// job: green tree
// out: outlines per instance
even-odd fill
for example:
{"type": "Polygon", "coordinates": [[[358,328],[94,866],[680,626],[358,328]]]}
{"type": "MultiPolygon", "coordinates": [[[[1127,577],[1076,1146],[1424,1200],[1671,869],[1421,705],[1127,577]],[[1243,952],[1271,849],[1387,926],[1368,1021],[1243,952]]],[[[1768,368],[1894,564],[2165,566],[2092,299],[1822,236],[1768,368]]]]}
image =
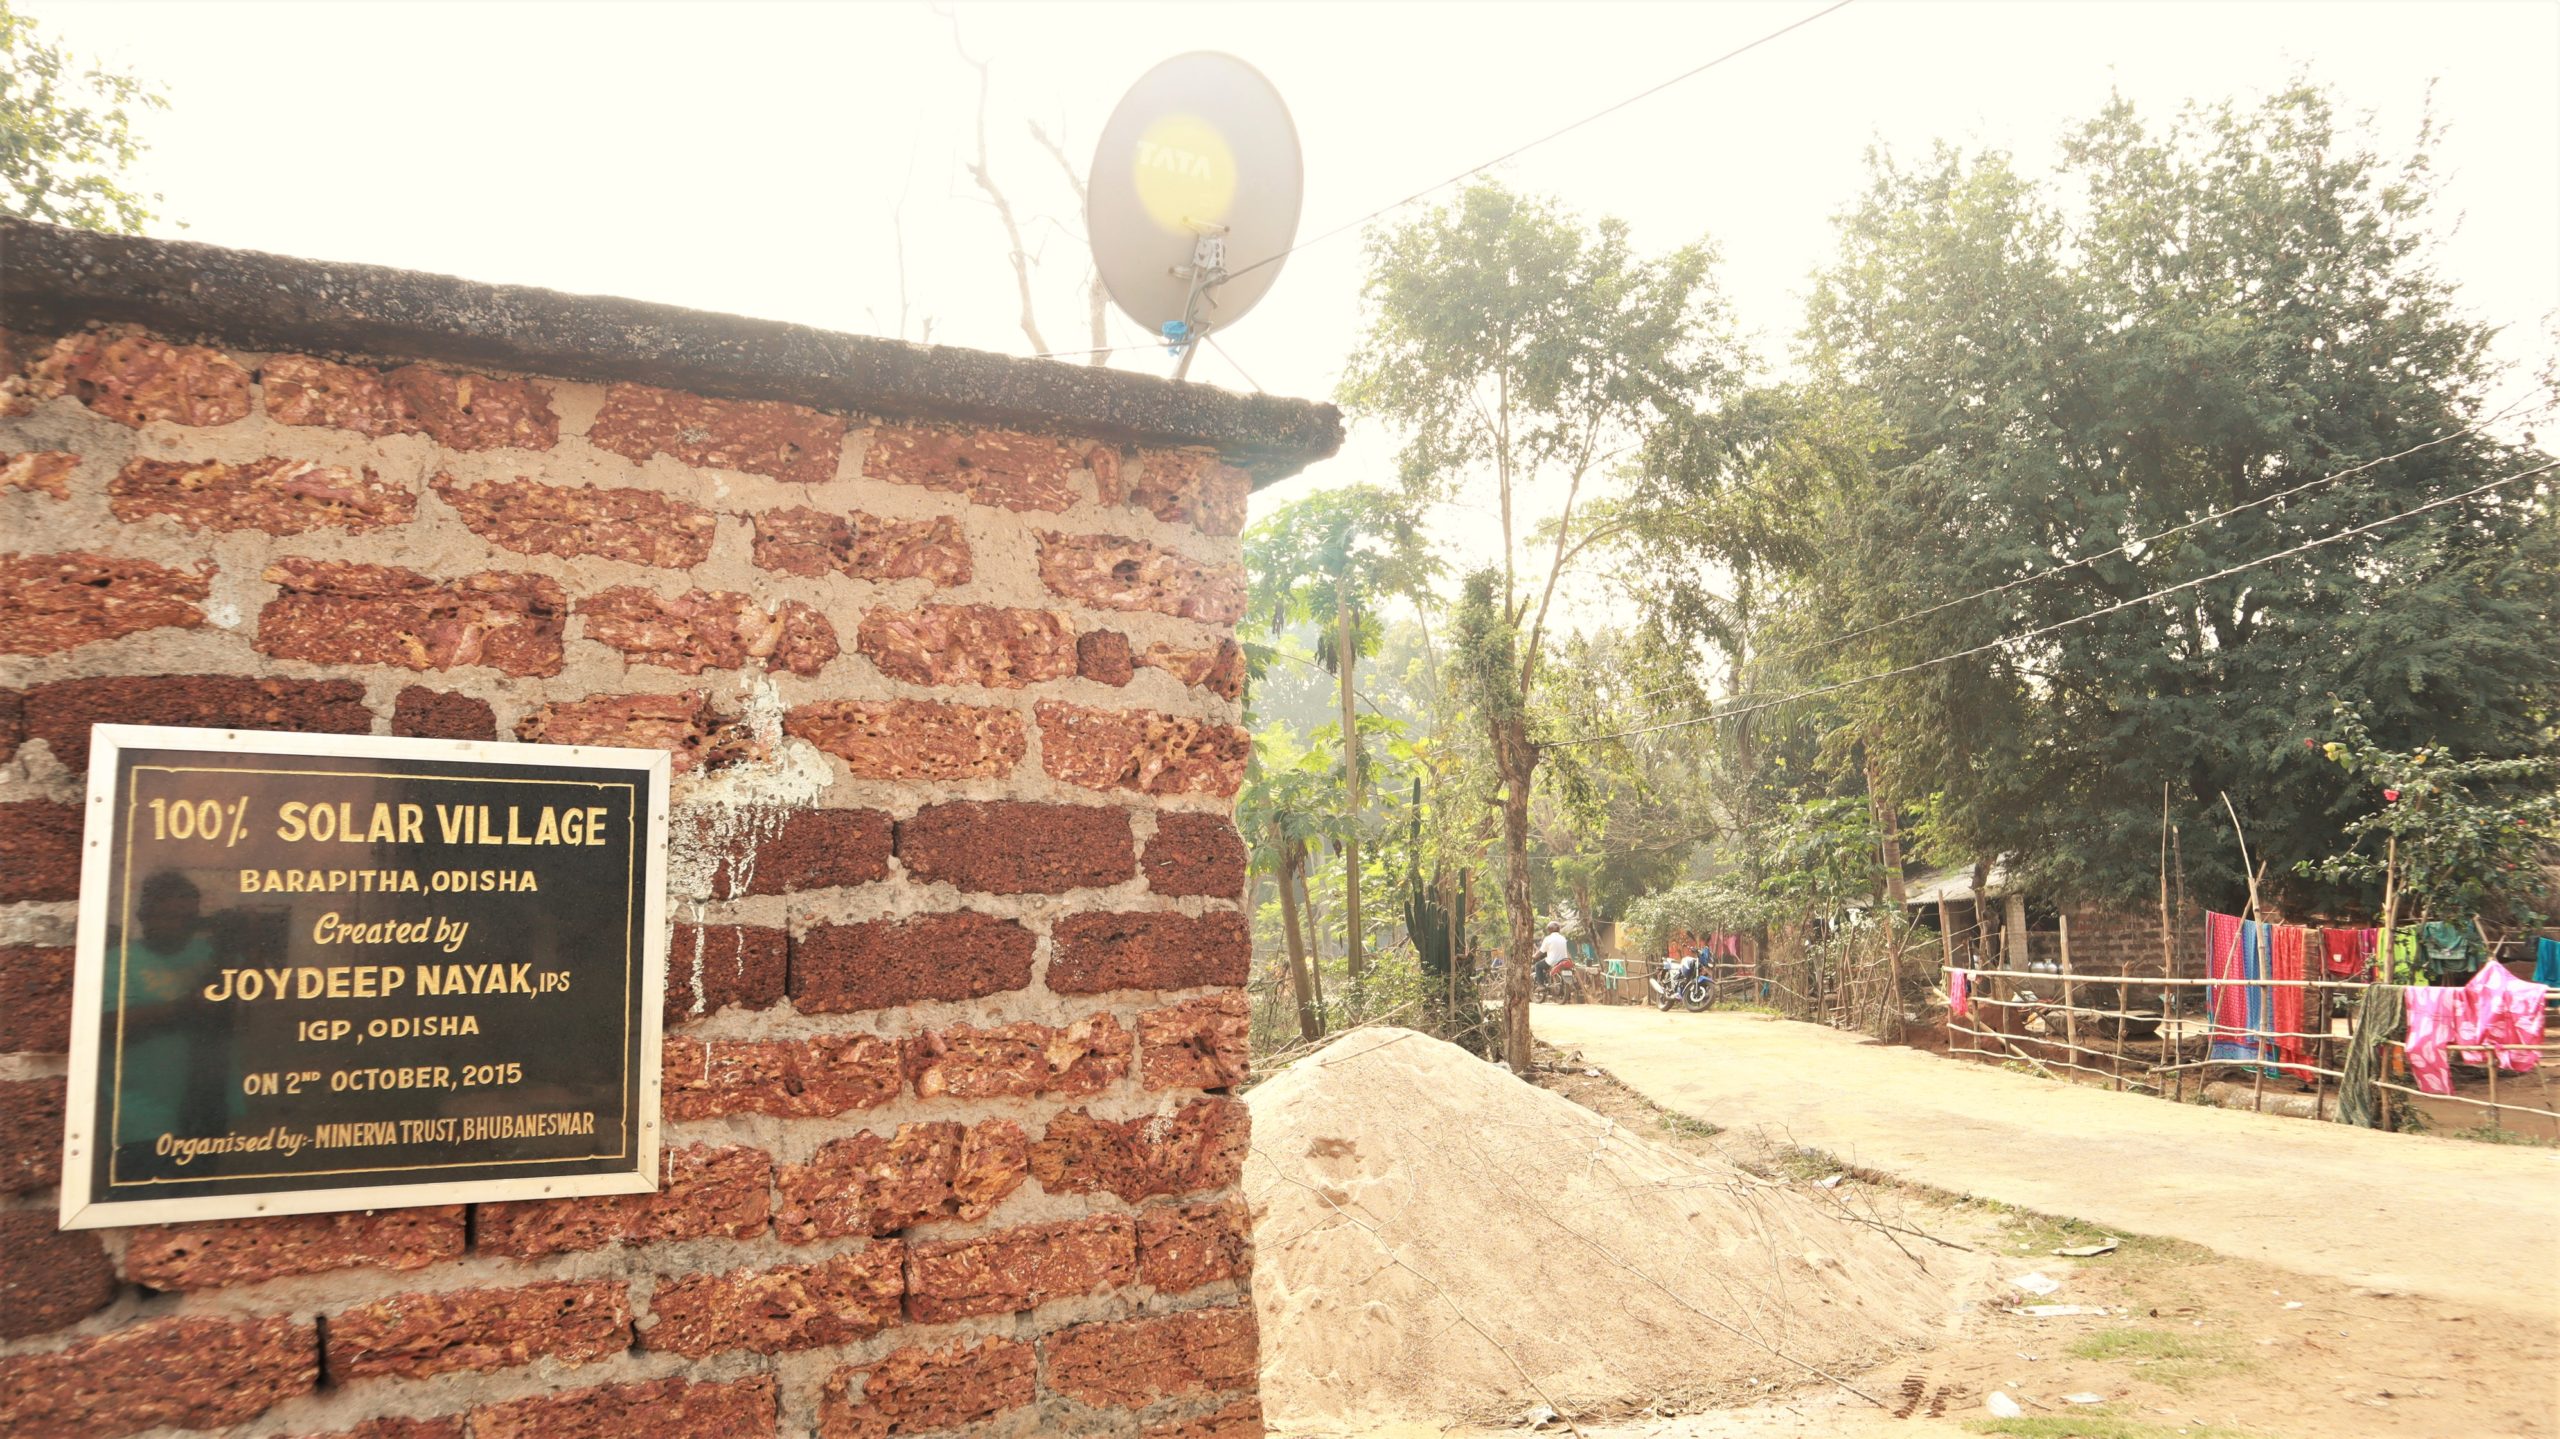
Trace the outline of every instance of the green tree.
{"type": "Polygon", "coordinates": [[[1858,689],[1856,704],[1888,773],[1932,778],[1940,833],[1975,856],[2004,855],[2048,894],[2137,902],[2155,894],[2159,784],[2172,781],[2208,899],[2228,903],[2242,886],[2239,861],[2217,817],[2226,791],[2304,907],[2356,899],[2298,872],[2361,807],[2350,786],[2298,743],[2346,696],[2388,749],[2437,744],[2488,759],[2518,758],[2540,747],[2560,674],[2560,539],[2547,488],[2528,481],[2464,500],[2464,492],[2545,461],[2491,432],[2489,330],[2466,319],[2430,259],[2427,137],[2397,162],[2339,123],[2327,93],[2299,84],[2255,104],[2194,109],[2156,131],[2119,99],[2066,139],[2060,193],[2022,177],[2005,156],[1939,149],[1913,166],[1879,154],[1868,194],[1840,220],[1841,250],[1812,293],[1807,352],[1816,382],[1863,397],[1889,438],[1841,504],[1824,560],[1800,573],[1805,601],[1833,636],[1827,674],[1844,679],[1983,645],[1983,653],[1858,689]],[[2437,501],[2427,513],[2032,640],[2011,637],[2437,501]]]}
{"type": "Polygon", "coordinates": [[[1535,936],[1529,873],[1530,801],[1539,755],[1529,716],[1556,587],[1579,555],[1606,535],[1578,510],[1588,484],[1634,454],[1648,428],[1690,408],[1734,370],[1706,245],[1689,245],[1652,260],[1634,254],[1622,221],[1585,222],[1554,205],[1482,181],[1412,222],[1372,234],[1368,248],[1367,335],[1348,365],[1339,398],[1357,416],[1384,422],[1401,435],[1400,474],[1409,495],[1435,501],[1489,488],[1498,525],[1499,564],[1469,578],[1453,644],[1467,699],[1487,734],[1503,822],[1504,902],[1513,954],[1506,991],[1506,1056],[1517,1070],[1529,1066],[1527,949],[1535,936]],[[1553,507],[1542,519],[1532,513],[1551,495],[1553,507]]]}
{"type": "Polygon", "coordinates": [[[2356,710],[2341,702],[2325,742],[2315,737],[2304,742],[2350,775],[2367,808],[2343,827],[2350,845],[2324,861],[2299,865],[2306,874],[2385,890],[2392,896],[2393,920],[2440,921],[2467,928],[2491,922],[2534,928],[2545,918],[2538,910],[2560,836],[2560,757],[2489,760],[2459,757],[2437,747],[2391,750],[2376,744],[2356,710]]]}
{"type": "Polygon", "coordinates": [[[0,211],[21,217],[106,232],[137,233],[155,216],[149,206],[161,197],[128,190],[121,180],[145,148],[133,135],[132,120],[136,110],[166,108],[166,99],[134,77],[93,66],[83,69],[77,58],[39,37],[35,23],[0,0],[0,211]]]}
{"type": "Polygon", "coordinates": [[[1358,661],[1376,652],[1385,628],[1377,607],[1390,597],[1424,598],[1437,569],[1409,506],[1395,495],[1371,486],[1351,486],[1317,492],[1279,509],[1244,536],[1247,571],[1252,578],[1250,622],[1275,634],[1293,624],[1312,623],[1317,634],[1316,659],[1336,676],[1345,814],[1350,819],[1343,832],[1347,969],[1356,985],[1364,975],[1360,820],[1368,767],[1362,756],[1356,685],[1358,661]]]}

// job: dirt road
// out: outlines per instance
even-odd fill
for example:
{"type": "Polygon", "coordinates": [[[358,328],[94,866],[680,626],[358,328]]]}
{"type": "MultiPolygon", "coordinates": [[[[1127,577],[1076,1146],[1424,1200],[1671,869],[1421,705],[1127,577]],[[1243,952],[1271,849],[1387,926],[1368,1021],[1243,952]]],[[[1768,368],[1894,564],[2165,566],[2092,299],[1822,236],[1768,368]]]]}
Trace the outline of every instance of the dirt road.
{"type": "Polygon", "coordinates": [[[1742,1014],[1671,1014],[1630,1006],[1539,1006],[1532,1023],[1538,1039],[1581,1053],[1659,1106],[1731,1129],[1760,1125],[1844,1160],[1935,1188],[2192,1243],[2282,1269],[2509,1314],[2547,1327],[2560,1321],[2560,1151],[2386,1134],[2087,1089],[1880,1044],[1812,1025],[1742,1014]]]}

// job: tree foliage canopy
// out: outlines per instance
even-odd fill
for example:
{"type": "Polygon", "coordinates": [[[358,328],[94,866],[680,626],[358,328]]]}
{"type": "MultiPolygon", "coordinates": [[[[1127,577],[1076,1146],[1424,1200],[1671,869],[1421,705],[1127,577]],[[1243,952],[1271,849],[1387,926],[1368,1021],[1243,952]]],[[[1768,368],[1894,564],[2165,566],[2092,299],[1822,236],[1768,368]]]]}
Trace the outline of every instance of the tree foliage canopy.
{"type": "Polygon", "coordinates": [[[150,205],[160,197],[131,191],[121,180],[145,148],[131,130],[136,110],[166,108],[166,99],[134,77],[93,66],[83,69],[77,58],[40,38],[34,22],[0,0],[0,211],[21,217],[106,232],[137,233],[154,217],[150,205]]]}

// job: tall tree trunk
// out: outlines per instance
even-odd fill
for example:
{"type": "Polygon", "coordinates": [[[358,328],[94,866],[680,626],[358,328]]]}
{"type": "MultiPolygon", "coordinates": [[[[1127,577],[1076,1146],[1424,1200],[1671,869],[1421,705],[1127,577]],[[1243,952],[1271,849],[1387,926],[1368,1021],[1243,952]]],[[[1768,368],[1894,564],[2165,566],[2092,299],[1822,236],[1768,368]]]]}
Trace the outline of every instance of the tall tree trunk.
{"type": "Polygon", "coordinates": [[[1276,878],[1291,971],[1291,982],[1303,1041],[1312,1042],[1322,1035],[1313,989],[1312,976],[1292,880],[1303,861],[1303,847],[1292,840],[1283,846],[1281,864],[1276,878]]]}
{"type": "Polygon", "coordinates": [[[1528,739],[1526,719],[1517,717],[1495,722],[1495,759],[1504,787],[1503,816],[1506,863],[1504,895],[1512,952],[1506,966],[1504,1032],[1505,1057],[1515,1074],[1528,1075],[1533,1064],[1530,1005],[1533,988],[1532,967],[1537,946],[1528,859],[1529,808],[1535,753],[1528,739]]]}
{"type": "Polygon", "coordinates": [[[1342,844],[1345,872],[1346,965],[1357,995],[1364,973],[1361,895],[1361,855],[1357,826],[1362,809],[1362,783],[1354,701],[1354,674],[1356,662],[1356,622],[1345,593],[1338,593],[1336,654],[1348,817],[1351,827],[1342,844]]]}
{"type": "Polygon", "coordinates": [[[1879,761],[1870,746],[1865,754],[1864,773],[1874,819],[1880,838],[1880,855],[1885,875],[1885,895],[1894,910],[1897,922],[1907,917],[1903,913],[1906,897],[1897,808],[1884,797],[1879,761]]]}

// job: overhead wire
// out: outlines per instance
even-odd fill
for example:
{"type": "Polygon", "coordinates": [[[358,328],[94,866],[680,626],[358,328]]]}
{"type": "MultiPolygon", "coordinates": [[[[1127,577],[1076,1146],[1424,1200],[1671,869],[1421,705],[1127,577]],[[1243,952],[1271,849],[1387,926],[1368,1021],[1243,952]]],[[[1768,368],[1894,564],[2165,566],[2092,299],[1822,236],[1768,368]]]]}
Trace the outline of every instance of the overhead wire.
{"type": "MultiPolygon", "coordinates": [[[[1291,244],[1287,248],[1228,272],[1224,279],[1232,280],[1355,229],[1496,166],[1705,73],[1847,7],[1855,0],[1835,0],[1826,6],[1602,108],[1350,220],[1291,244]]],[[[1038,352],[1032,358],[1091,357],[1160,347],[1152,343],[1038,352]]]]}
{"type": "MultiPolygon", "coordinates": [[[[2530,390],[2484,418],[2387,455],[2367,459],[2283,489],[2099,550],[2079,555],[2042,570],[1841,633],[1781,646],[1757,658],[1791,658],[1821,648],[1831,648],[1977,600],[2025,587],[2096,562],[2309,491],[2487,429],[2508,419],[2533,396],[2530,390]]],[[[2525,413],[2529,417],[2550,413],[2555,402],[2547,401],[2525,413]]],[[[1766,495],[1755,487],[1745,487],[1745,493],[1766,495]]]]}
{"type": "Polygon", "coordinates": [[[2012,646],[2332,544],[2559,469],[2560,461],[2551,461],[2379,519],[2328,534],[2200,576],[2064,619],[1945,654],[1751,704],[1646,726],[1546,742],[1552,747],[1564,747],[1651,734],[1743,716],[1909,674],[2012,646]]]}

